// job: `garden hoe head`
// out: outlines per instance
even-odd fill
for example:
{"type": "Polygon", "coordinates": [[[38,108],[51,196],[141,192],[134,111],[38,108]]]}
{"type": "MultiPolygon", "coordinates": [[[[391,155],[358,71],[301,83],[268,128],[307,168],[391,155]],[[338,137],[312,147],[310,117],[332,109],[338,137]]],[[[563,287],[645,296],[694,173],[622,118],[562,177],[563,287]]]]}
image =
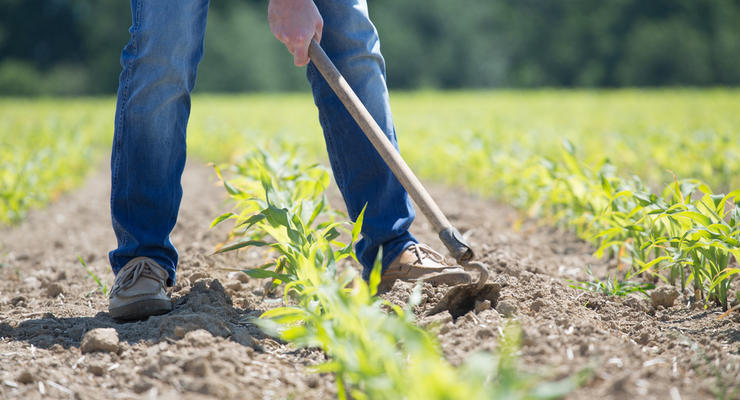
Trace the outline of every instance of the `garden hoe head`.
{"type": "Polygon", "coordinates": [[[448,310],[456,317],[474,308],[476,301],[488,300],[495,305],[500,287],[495,284],[488,284],[488,270],[482,263],[473,261],[474,255],[473,251],[460,234],[449,222],[431,197],[391,143],[357,96],[317,42],[312,40],[309,49],[309,57],[341,101],[394,174],[438,233],[441,240],[463,269],[478,271],[478,281],[472,284],[458,285],[451,288],[430,314],[448,310]]]}

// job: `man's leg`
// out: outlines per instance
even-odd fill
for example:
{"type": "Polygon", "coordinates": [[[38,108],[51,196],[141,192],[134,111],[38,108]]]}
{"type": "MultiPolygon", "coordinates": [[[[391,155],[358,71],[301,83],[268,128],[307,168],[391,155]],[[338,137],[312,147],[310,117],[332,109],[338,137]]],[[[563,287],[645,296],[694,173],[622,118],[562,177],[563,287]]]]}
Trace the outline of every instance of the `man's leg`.
{"type": "Polygon", "coordinates": [[[176,223],[182,192],[180,181],[186,158],[186,127],[190,110],[190,93],[194,86],[197,66],[202,56],[208,4],[208,0],[131,0],[133,23],[130,30],[131,38],[120,56],[123,69],[120,77],[111,163],[112,177],[111,206],[113,226],[119,246],[108,255],[115,274],[136,257],[150,257],[167,272],[167,284],[174,284],[178,255],[168,236],[176,223]]]}
{"type": "MultiPolygon", "coordinates": [[[[408,195],[314,66],[309,64],[307,74],[312,87],[335,179],[344,198],[350,217],[354,221],[367,203],[362,231],[363,237],[356,245],[357,255],[364,267],[362,276],[367,280],[379,248],[383,249],[383,267],[387,267],[405,249],[417,240],[407,231],[414,218],[414,212],[408,195]]],[[[321,45],[362,101],[393,144],[397,146],[385,79],[385,64],[380,52],[377,32],[368,17],[367,6],[365,0],[314,0],[324,20],[321,45]]]]}

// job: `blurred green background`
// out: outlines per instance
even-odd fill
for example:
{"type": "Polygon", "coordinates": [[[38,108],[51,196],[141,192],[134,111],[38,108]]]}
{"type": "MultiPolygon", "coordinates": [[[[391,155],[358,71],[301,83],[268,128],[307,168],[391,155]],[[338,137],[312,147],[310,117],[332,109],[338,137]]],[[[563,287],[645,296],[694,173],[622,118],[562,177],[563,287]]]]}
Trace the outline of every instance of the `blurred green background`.
{"type": "MultiPolygon", "coordinates": [[[[388,62],[388,86],[397,89],[457,89],[461,88],[582,87],[735,86],[740,82],[740,0],[467,0],[462,2],[446,0],[369,0],[370,13],[380,33],[383,52],[388,62]]],[[[92,95],[116,92],[120,52],[128,39],[130,20],[129,2],[118,0],[0,0],[0,95],[92,95]]],[[[306,89],[303,69],[292,66],[292,58],[269,31],[266,19],[267,0],[212,0],[210,9],[205,55],[201,64],[197,92],[290,91],[306,89]]]]}

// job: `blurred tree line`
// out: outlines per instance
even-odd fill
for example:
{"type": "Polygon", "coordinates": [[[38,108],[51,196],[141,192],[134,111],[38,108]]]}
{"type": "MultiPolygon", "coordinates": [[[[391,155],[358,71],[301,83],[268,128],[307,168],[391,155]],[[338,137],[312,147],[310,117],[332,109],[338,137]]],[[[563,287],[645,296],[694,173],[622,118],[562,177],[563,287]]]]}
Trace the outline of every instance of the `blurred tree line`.
{"type": "MultiPolygon", "coordinates": [[[[492,87],[593,87],[703,85],[740,85],[740,0],[463,0],[369,0],[371,16],[378,28],[388,67],[388,84],[394,88],[469,88],[492,87]]],[[[108,94],[115,92],[120,71],[119,54],[128,39],[130,20],[129,2],[118,0],[0,0],[0,95],[51,95],[108,94]]],[[[287,51],[270,33],[266,19],[267,0],[212,0],[209,12],[205,55],[199,70],[197,91],[219,92],[296,90],[306,88],[303,68],[295,68],[287,51]]]]}

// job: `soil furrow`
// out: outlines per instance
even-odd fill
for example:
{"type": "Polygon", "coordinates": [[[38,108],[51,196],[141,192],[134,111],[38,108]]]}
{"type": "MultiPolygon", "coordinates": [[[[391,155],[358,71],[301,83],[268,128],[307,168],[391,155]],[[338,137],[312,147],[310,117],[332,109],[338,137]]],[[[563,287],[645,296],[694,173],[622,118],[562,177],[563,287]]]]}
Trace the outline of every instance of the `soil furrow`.
{"type": "MultiPolygon", "coordinates": [[[[108,210],[109,176],[102,172],[91,177],[83,188],[64,196],[44,210],[35,211],[20,226],[0,230],[0,394],[5,398],[204,398],[290,398],[323,399],[336,397],[332,376],[309,373],[305,367],[325,361],[322,352],[298,349],[265,336],[249,321],[263,311],[282,304],[281,300],[264,295],[263,282],[223,269],[259,265],[265,260],[260,252],[210,256],[214,246],[226,237],[224,228],[208,229],[211,219],[230,208],[210,169],[198,163],[189,163],[183,179],[184,195],[179,221],[172,236],[181,256],[177,285],[171,289],[176,307],[172,313],[133,323],[117,323],[107,315],[107,300],[77,258],[83,258],[92,272],[110,285],[112,279],[106,255],[115,243],[108,210]],[[101,343],[82,346],[83,337],[89,342],[97,333],[101,343]]],[[[570,288],[568,279],[586,280],[585,267],[590,265],[597,275],[615,267],[592,257],[592,248],[569,233],[518,220],[518,214],[510,208],[450,188],[434,187],[433,194],[452,221],[478,249],[480,258],[491,266],[493,279],[502,286],[495,302],[479,302],[470,310],[426,316],[446,289],[425,287],[423,303],[417,308],[420,322],[437,332],[446,358],[457,364],[474,351],[495,349],[506,324],[517,323],[522,329],[520,356],[522,369],[560,379],[588,367],[590,372],[584,385],[567,397],[572,399],[601,398],[699,399],[716,397],[716,390],[737,390],[740,373],[740,330],[738,314],[718,320],[719,309],[688,308],[686,299],[680,296],[672,307],[654,306],[646,296],[607,297],[570,288]]],[[[422,240],[441,247],[421,215],[412,230],[422,240]]],[[[395,302],[405,302],[412,286],[399,283],[385,296],[395,302]]],[[[333,205],[341,203],[333,190],[333,205]]]]}

